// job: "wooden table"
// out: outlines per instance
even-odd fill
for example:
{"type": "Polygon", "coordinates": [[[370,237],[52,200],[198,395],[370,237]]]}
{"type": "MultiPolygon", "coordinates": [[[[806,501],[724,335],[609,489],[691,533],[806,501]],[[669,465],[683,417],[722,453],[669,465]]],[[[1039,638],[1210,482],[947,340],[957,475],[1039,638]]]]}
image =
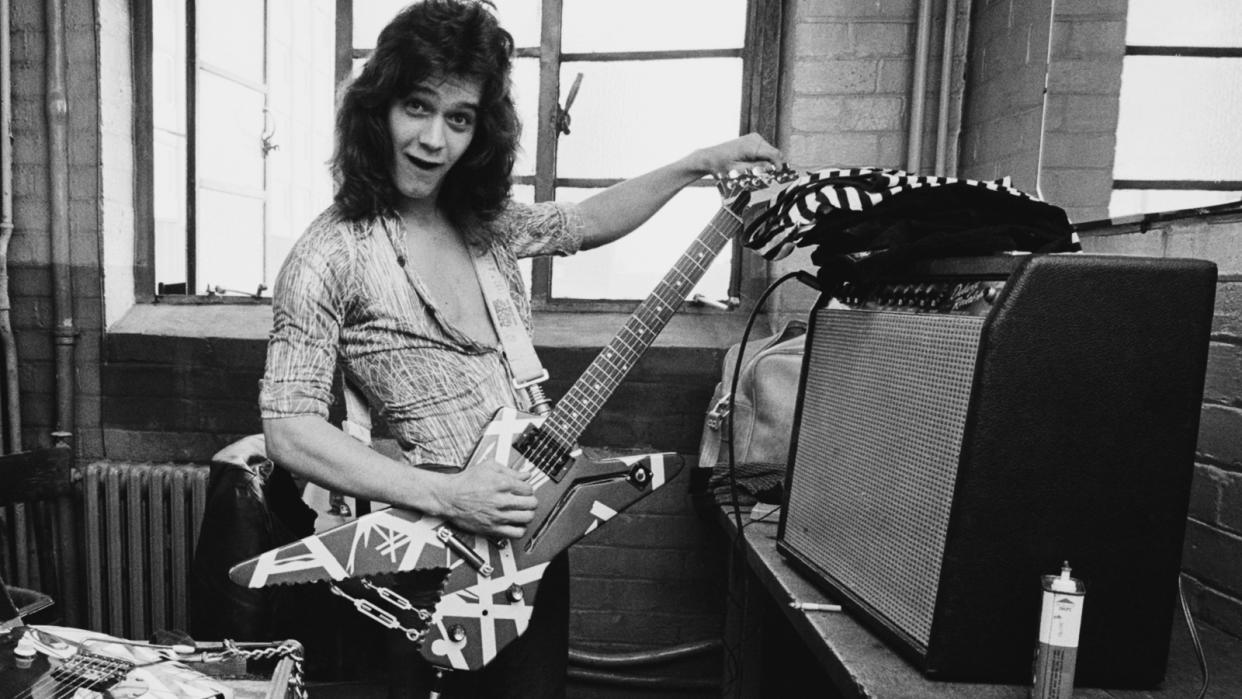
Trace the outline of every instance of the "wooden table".
{"type": "MultiPolygon", "coordinates": [[[[727,609],[724,687],[726,697],[804,696],[797,688],[810,686],[822,697],[905,699],[1028,699],[1030,686],[963,683],[931,681],[846,612],[803,611],[790,607],[790,601],[832,603],[821,590],[790,566],[776,550],[776,514],[769,521],[753,522],[744,514],[744,543],[734,554],[727,609]]],[[[1194,699],[1203,680],[1188,632],[1180,616],[1174,628],[1165,682],[1160,689],[1151,691],[1075,689],[1076,699],[1194,699]]],[[[1206,697],[1242,697],[1242,641],[1199,623],[1198,628],[1212,680],[1206,697]]],[[[721,508],[719,516],[731,541],[737,527],[731,514],[721,508]]]]}

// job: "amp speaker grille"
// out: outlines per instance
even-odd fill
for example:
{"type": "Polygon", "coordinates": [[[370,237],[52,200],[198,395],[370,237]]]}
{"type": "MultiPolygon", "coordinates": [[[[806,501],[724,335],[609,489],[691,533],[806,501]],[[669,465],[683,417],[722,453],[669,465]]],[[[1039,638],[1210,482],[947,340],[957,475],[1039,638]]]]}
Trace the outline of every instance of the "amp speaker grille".
{"type": "Polygon", "coordinates": [[[816,563],[880,614],[926,647],[929,642],[948,524],[983,317],[825,308],[818,311],[810,338],[803,399],[785,517],[784,543],[816,563]]]}

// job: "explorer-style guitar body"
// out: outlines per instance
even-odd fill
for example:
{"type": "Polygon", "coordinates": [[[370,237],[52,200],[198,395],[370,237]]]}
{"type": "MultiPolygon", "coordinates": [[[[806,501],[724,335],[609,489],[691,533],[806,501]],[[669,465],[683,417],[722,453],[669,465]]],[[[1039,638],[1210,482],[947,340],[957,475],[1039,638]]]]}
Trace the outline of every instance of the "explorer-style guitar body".
{"type": "Polygon", "coordinates": [[[499,410],[480,436],[466,469],[488,461],[530,473],[538,506],[523,538],[497,541],[459,531],[440,518],[401,508],[384,509],[237,564],[229,573],[234,582],[251,587],[321,581],[358,582],[388,604],[386,609],[354,597],[355,607],[384,625],[405,630],[433,666],[472,671],[483,667],[528,627],[543,570],[555,556],[679,474],[683,460],[675,454],[654,454],[595,462],[583,457],[576,441],[613,391],[658,335],[726,243],[741,227],[741,214],[762,186],[770,197],[794,174],[786,172],[775,175],[758,175],[722,182],[726,204],[550,413],[538,417],[507,408],[499,410]],[[386,586],[390,574],[437,570],[447,571],[434,612],[412,616],[408,601],[386,586]],[[426,631],[413,629],[407,620],[421,617],[426,631]]]}

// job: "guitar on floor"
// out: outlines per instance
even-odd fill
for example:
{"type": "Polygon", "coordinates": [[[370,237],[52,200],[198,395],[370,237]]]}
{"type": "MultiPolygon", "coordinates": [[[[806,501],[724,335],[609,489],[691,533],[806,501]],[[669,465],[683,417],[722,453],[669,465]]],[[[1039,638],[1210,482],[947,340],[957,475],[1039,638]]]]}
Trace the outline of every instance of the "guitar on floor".
{"type": "Polygon", "coordinates": [[[38,625],[21,625],[0,636],[0,696],[21,699],[65,698],[84,699],[99,697],[106,699],[233,699],[234,691],[218,681],[175,660],[177,654],[170,648],[132,642],[103,634],[76,628],[38,625]]]}
{"type": "Polygon", "coordinates": [[[728,241],[743,227],[743,215],[749,207],[776,196],[797,173],[786,170],[733,176],[718,183],[724,201],[715,216],[572,387],[547,415],[534,415],[507,408],[500,409],[483,431],[465,468],[492,461],[533,475],[529,479],[538,501],[533,520],[523,538],[497,541],[459,531],[442,519],[400,508],[383,509],[237,564],[229,571],[232,581],[248,587],[329,581],[334,592],[350,599],[358,610],[390,628],[403,630],[432,665],[446,669],[478,670],[527,629],[543,570],[556,555],[677,475],[682,467],[682,458],[668,453],[595,461],[583,457],[576,441],[625,376],[660,333],[728,241]],[[445,571],[434,611],[415,606],[394,587],[401,577],[437,570],[445,571]]]}

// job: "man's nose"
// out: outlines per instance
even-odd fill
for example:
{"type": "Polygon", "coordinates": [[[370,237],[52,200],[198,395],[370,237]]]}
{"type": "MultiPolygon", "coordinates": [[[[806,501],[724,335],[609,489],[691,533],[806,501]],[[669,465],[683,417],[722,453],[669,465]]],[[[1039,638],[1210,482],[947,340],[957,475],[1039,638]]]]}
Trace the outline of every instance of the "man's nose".
{"type": "Polygon", "coordinates": [[[432,151],[437,151],[444,147],[445,143],[445,133],[446,127],[443,117],[436,115],[428,119],[420,133],[419,138],[420,145],[432,151]]]}

